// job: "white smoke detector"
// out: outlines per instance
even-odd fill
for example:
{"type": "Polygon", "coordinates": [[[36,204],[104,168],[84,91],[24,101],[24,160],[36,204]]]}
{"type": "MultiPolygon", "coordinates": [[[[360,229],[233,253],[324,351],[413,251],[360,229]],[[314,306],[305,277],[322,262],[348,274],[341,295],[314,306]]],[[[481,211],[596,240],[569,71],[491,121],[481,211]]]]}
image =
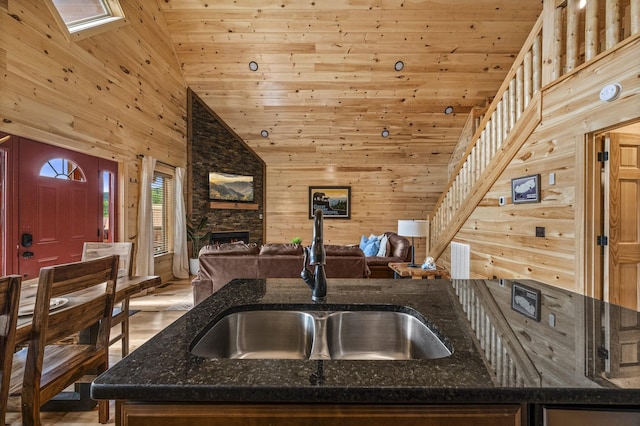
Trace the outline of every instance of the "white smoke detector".
{"type": "Polygon", "coordinates": [[[622,90],[622,86],[618,83],[608,84],[608,85],[604,86],[600,92],[599,96],[601,100],[609,102],[614,100],[618,98],[622,90]]]}

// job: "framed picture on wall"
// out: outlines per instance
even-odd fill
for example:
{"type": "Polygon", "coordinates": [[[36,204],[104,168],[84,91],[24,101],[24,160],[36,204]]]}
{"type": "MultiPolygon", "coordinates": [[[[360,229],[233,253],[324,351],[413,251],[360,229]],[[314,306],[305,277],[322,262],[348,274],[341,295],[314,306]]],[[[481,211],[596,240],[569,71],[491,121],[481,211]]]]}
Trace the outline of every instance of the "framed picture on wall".
{"type": "Polygon", "coordinates": [[[350,219],[351,213],[351,186],[309,186],[309,218],[312,219],[316,209],[323,210],[323,217],[329,219],[350,219]]]}
{"type": "Polygon", "coordinates": [[[525,203],[540,202],[540,175],[536,174],[512,179],[512,200],[514,204],[525,203]]]}
{"type": "Polygon", "coordinates": [[[536,321],[540,321],[541,315],[541,291],[537,289],[534,289],[517,282],[513,282],[512,287],[512,298],[511,305],[512,309],[536,321]]]}

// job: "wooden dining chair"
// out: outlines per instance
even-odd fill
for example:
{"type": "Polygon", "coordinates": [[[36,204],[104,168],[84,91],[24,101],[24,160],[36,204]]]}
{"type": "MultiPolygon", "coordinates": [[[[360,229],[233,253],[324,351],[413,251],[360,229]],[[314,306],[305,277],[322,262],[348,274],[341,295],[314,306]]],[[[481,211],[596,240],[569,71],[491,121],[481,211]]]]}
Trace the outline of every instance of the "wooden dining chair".
{"type": "MultiPolygon", "coordinates": [[[[40,425],[40,407],[66,388],[82,379],[87,375],[100,374],[108,369],[108,346],[117,277],[118,257],[114,255],[93,260],[42,268],[40,272],[28,347],[14,354],[8,408],[21,411],[23,424],[40,425]]],[[[105,424],[109,416],[108,401],[99,401],[99,421],[105,424]]]]}
{"type": "MultiPolygon", "coordinates": [[[[134,244],[130,242],[85,242],[83,246],[82,257],[83,261],[90,260],[109,255],[119,255],[119,260],[118,277],[126,276],[132,277],[133,263],[134,244]]],[[[111,326],[114,328],[120,324],[120,330],[116,335],[111,334],[109,346],[121,340],[121,349],[122,357],[125,357],[129,352],[129,318],[130,314],[129,305],[129,298],[125,298],[119,305],[114,307],[111,326]]]]}
{"type": "Polygon", "coordinates": [[[0,278],[0,425],[5,425],[6,411],[12,367],[13,354],[15,350],[15,341],[21,285],[21,276],[6,276],[0,278]]]}

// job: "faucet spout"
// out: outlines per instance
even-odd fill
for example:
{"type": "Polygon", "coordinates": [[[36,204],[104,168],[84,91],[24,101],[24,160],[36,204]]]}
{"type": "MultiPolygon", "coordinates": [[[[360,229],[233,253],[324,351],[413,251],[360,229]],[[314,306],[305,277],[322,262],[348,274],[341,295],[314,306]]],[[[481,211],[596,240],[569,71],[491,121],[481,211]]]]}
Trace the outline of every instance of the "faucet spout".
{"type": "Polygon", "coordinates": [[[326,300],[327,287],[325,270],[326,258],[326,253],[323,242],[323,217],[322,210],[318,209],[314,211],[314,225],[312,246],[306,246],[304,250],[303,269],[301,273],[302,280],[312,289],[312,300],[315,302],[322,302],[326,300]],[[314,267],[313,274],[307,267],[307,260],[309,265],[314,267]]]}

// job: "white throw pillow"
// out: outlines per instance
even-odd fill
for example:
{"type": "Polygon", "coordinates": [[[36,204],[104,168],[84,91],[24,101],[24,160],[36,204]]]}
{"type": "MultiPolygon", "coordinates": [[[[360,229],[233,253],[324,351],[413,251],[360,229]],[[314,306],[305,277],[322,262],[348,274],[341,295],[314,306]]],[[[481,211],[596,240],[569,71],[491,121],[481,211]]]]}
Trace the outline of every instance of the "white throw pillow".
{"type": "Polygon", "coordinates": [[[380,246],[377,256],[381,257],[385,257],[386,256],[388,237],[385,235],[384,234],[380,240],[380,246]]]}

